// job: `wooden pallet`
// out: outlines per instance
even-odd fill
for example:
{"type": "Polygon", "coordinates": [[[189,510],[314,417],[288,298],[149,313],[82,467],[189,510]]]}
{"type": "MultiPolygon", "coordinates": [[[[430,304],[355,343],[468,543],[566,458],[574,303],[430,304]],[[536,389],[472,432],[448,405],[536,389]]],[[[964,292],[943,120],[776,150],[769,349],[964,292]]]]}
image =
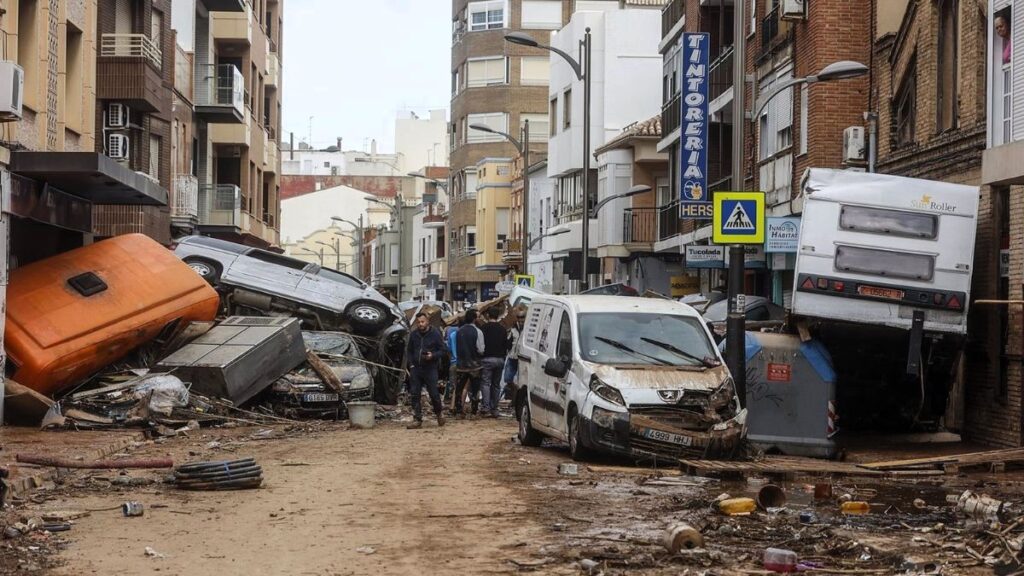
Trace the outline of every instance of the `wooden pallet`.
{"type": "Polygon", "coordinates": [[[869,463],[860,465],[865,469],[877,471],[924,470],[943,470],[949,473],[955,473],[964,468],[981,467],[986,467],[995,472],[1004,472],[1008,464],[1017,464],[1024,463],[1024,448],[1009,449],[951,455],[935,457],[869,463]]]}
{"type": "Polygon", "coordinates": [[[771,456],[759,461],[680,460],[681,466],[687,474],[701,476],[739,476],[756,475],[789,479],[799,476],[864,476],[883,477],[887,475],[884,471],[869,470],[853,464],[808,458],[771,456]]]}

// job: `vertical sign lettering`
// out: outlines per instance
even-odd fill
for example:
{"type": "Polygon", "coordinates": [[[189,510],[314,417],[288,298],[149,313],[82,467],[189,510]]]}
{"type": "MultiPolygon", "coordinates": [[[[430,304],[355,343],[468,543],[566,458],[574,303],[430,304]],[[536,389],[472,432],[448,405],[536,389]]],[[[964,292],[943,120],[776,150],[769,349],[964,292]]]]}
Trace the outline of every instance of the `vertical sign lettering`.
{"type": "Polygon", "coordinates": [[[709,49],[709,33],[685,33],[683,37],[681,101],[680,172],[680,218],[685,219],[710,219],[712,215],[712,204],[707,186],[708,104],[709,49]]]}

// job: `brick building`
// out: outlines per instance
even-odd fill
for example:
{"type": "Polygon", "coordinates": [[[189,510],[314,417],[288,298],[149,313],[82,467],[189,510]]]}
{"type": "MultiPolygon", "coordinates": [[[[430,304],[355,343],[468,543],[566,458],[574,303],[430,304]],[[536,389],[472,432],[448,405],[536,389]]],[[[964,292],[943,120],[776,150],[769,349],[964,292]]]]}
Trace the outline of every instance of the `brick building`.
{"type": "Polygon", "coordinates": [[[451,123],[449,130],[451,179],[448,215],[449,253],[449,293],[456,300],[479,300],[483,290],[490,290],[499,278],[498,271],[477,270],[476,246],[477,214],[477,164],[485,158],[516,158],[516,148],[501,137],[469,129],[470,124],[480,123],[518,138],[523,120],[529,119],[531,124],[531,151],[539,157],[547,151],[549,55],[543,50],[510,44],[504,41],[504,35],[514,31],[525,31],[543,42],[550,31],[560,29],[568,21],[574,2],[570,0],[492,0],[484,1],[452,0],[453,35],[451,67],[452,81],[451,123]]]}

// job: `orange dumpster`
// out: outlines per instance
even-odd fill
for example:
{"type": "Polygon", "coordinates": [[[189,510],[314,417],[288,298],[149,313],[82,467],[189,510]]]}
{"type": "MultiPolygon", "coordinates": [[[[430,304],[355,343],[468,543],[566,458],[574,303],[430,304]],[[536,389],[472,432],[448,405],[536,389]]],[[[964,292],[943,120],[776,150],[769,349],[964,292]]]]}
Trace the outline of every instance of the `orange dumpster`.
{"type": "Polygon", "coordinates": [[[12,271],[7,290],[7,309],[4,344],[8,357],[7,373],[16,381],[42,394],[53,396],[80,382],[154,338],[171,324],[214,320],[219,306],[219,296],[199,275],[159,243],[141,234],[132,234],[112,238],[40,261],[12,271]]]}

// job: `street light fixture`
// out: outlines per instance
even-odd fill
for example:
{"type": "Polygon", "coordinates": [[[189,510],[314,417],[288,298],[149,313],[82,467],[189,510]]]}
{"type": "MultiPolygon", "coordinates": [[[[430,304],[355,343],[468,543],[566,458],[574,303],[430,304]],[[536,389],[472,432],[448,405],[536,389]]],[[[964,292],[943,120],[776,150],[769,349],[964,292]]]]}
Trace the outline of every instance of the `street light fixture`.
{"type": "Polygon", "coordinates": [[[543,239],[568,233],[571,231],[565,228],[546,234],[540,236],[533,240],[527,249],[532,249],[534,244],[540,243],[543,239]]]}
{"type": "Polygon", "coordinates": [[[652,191],[651,186],[643,185],[636,185],[624,192],[612,195],[598,202],[591,211],[591,218],[596,219],[599,211],[607,204],[615,200],[630,197],[652,191]]]}
{"type": "Polygon", "coordinates": [[[516,148],[523,160],[523,182],[522,219],[523,243],[526,247],[522,254],[525,274],[529,274],[529,251],[531,246],[529,225],[530,193],[529,169],[530,165],[529,134],[529,120],[525,119],[522,131],[522,141],[518,140],[506,133],[494,129],[484,124],[470,124],[470,128],[479,131],[498,135],[506,139],[516,148]]]}
{"type": "Polygon", "coordinates": [[[364,235],[362,221],[363,223],[363,217],[361,214],[358,219],[358,224],[342,218],[333,216],[331,218],[332,221],[349,224],[355,228],[355,233],[358,246],[357,263],[358,269],[355,274],[361,281],[365,281],[362,276],[363,264],[363,245],[364,235]]]}
{"type": "MultiPolygon", "coordinates": [[[[592,76],[591,65],[592,43],[591,28],[587,27],[580,47],[583,54],[583,64],[565,52],[557,48],[540,43],[527,33],[513,32],[505,35],[506,42],[546,50],[559,55],[572,69],[577,79],[583,83],[584,91],[583,161],[582,170],[582,187],[584,210],[582,222],[582,258],[580,292],[589,288],[588,271],[589,241],[590,185],[589,171],[590,173],[591,108],[592,76]]],[[[528,209],[528,205],[524,205],[524,209],[528,209]]]]}
{"type": "Polygon", "coordinates": [[[792,78],[772,87],[770,91],[757,100],[754,112],[751,118],[752,122],[759,117],[769,102],[783,91],[793,86],[803,84],[811,84],[849,79],[866,75],[869,71],[868,67],[861,63],[853,61],[838,61],[824,67],[816,74],[798,78],[792,78]]]}
{"type": "Polygon", "coordinates": [[[435,185],[443,189],[447,194],[448,188],[448,184],[444,181],[429,177],[421,171],[407,173],[407,176],[422,179],[435,185]]]}
{"type": "Polygon", "coordinates": [[[336,263],[335,270],[340,270],[340,246],[335,244],[327,243],[319,240],[314,243],[331,248],[335,252],[336,258],[336,263]]]}

